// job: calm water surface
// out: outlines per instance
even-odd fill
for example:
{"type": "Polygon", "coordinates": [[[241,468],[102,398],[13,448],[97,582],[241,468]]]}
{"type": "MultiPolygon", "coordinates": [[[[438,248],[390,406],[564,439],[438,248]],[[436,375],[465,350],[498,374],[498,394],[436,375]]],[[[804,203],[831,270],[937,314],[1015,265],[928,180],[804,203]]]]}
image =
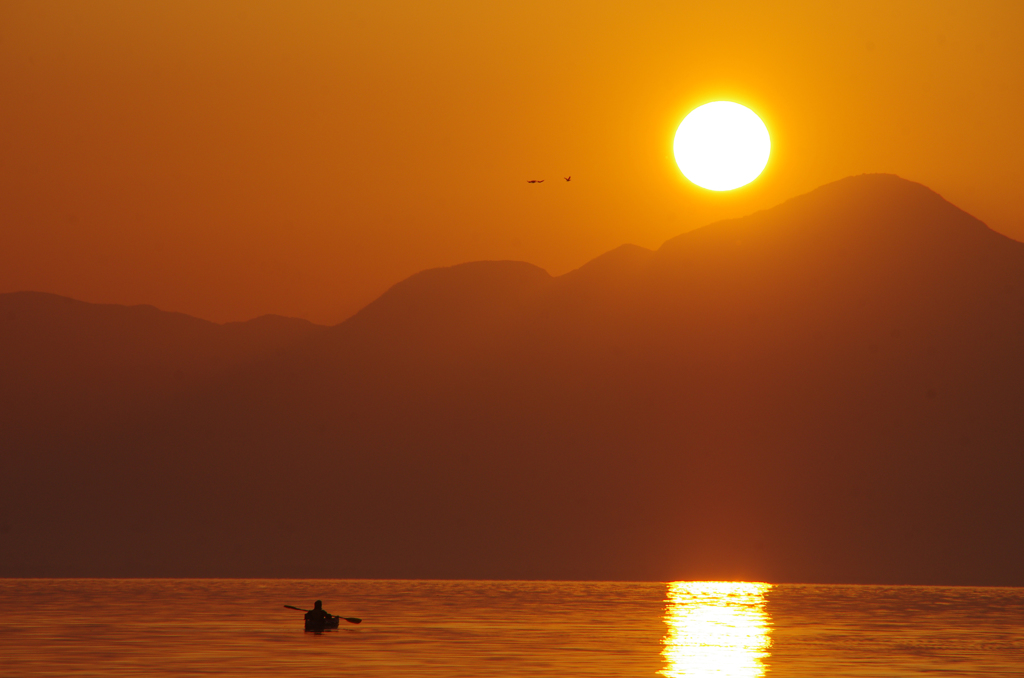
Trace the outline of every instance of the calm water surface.
{"type": "Polygon", "coordinates": [[[1024,589],[791,585],[704,582],[622,583],[322,580],[0,580],[0,676],[348,676],[402,678],[408,676],[611,676],[753,678],[768,676],[1024,676],[1024,589]],[[310,606],[317,597],[335,614],[363,617],[365,622],[320,635],[303,632],[301,614],[282,605],[310,606]]]}

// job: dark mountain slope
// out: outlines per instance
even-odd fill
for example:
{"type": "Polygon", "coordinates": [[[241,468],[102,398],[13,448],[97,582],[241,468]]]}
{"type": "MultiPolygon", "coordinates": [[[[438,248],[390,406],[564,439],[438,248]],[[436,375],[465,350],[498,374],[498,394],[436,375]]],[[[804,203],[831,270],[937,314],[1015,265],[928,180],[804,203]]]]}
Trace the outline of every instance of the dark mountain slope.
{"type": "Polygon", "coordinates": [[[117,502],[131,492],[136,477],[124,477],[124,487],[97,481],[108,478],[119,459],[136,457],[150,446],[149,441],[127,439],[127,431],[163,417],[167,407],[230,371],[304,339],[324,329],[303,320],[266,316],[248,322],[219,325],[181,314],[160,311],[152,307],[90,304],[50,294],[21,292],[0,295],[0,563],[17,562],[38,552],[46,559],[41,571],[80,561],[82,552],[64,541],[69,538],[93,539],[89,532],[79,532],[78,517],[92,522],[106,503],[131,514],[136,508],[117,502]]]}
{"type": "Polygon", "coordinates": [[[683,234],[654,252],[626,245],[559,279],[517,262],[483,262],[425,272],[399,284],[351,320],[188,390],[173,405],[133,421],[78,451],[93,464],[59,486],[65,495],[115,497],[104,502],[85,500],[73,526],[56,516],[23,516],[5,538],[20,557],[0,561],[0,572],[366,576],[684,578],[1021,584],[1024,450],[1024,246],[995,233],[920,185],[891,176],[869,175],[836,182],[770,210],[683,234]],[[54,567],[56,552],[72,554],[54,567]]]}
{"type": "Polygon", "coordinates": [[[303,320],[268,315],[248,322],[219,325],[178,313],[163,312],[151,306],[132,306],[90,304],[51,294],[31,292],[0,294],[0,389],[8,418],[14,409],[27,415],[61,412],[61,416],[102,419],[118,408],[136,406],[138,399],[164,398],[229,367],[255,360],[306,337],[321,328],[303,320]]]}

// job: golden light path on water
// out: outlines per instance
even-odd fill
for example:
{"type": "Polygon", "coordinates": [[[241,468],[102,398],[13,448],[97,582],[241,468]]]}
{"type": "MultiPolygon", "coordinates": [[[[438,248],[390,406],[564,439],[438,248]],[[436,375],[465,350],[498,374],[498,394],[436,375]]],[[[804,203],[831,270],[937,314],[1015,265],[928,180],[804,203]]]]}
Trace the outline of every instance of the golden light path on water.
{"type": "Polygon", "coordinates": [[[757,678],[765,675],[764,659],[769,656],[771,644],[771,620],[766,610],[765,595],[772,585],[763,583],[735,582],[672,582],[668,586],[665,620],[668,629],[663,641],[663,656],[667,665],[660,673],[668,678],[757,678]]]}

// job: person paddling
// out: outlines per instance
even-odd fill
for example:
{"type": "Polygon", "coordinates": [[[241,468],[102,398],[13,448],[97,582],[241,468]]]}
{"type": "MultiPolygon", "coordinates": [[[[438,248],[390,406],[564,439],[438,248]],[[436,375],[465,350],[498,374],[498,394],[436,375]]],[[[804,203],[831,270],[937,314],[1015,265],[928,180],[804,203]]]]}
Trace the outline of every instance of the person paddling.
{"type": "Polygon", "coordinates": [[[313,609],[306,612],[305,616],[305,620],[310,623],[316,625],[323,625],[330,621],[334,616],[322,609],[322,600],[316,600],[313,609]]]}
{"type": "Polygon", "coordinates": [[[283,605],[286,608],[305,612],[305,623],[307,630],[311,629],[331,627],[337,628],[340,619],[353,624],[360,624],[363,620],[353,617],[341,617],[333,615],[322,609],[322,601],[316,600],[313,610],[308,610],[290,605],[283,605]]]}

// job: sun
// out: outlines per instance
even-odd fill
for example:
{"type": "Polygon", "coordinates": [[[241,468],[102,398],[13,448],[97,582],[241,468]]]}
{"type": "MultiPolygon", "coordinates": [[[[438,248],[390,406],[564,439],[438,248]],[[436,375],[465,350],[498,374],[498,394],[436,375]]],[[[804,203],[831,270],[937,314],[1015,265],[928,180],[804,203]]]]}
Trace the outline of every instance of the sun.
{"type": "Polygon", "coordinates": [[[771,145],[767,127],[753,111],[742,105],[725,100],[705,104],[691,111],[679,125],[674,142],[674,152],[677,163],[684,176],[698,186],[715,191],[729,191],[748,184],[760,175],[768,161],[771,145]]]}

